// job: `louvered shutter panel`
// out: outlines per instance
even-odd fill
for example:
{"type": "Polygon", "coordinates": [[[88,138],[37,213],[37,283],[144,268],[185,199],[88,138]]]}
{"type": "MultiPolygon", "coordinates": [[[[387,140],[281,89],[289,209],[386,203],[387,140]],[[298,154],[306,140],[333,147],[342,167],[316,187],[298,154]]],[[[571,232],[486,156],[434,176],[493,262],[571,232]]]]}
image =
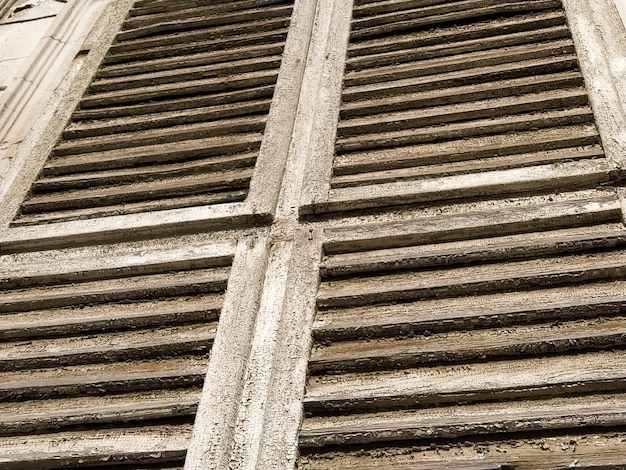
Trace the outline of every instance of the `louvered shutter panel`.
{"type": "Polygon", "coordinates": [[[171,247],[141,251],[109,250],[114,256],[110,259],[98,249],[95,256],[78,249],[79,258],[64,260],[64,268],[57,268],[56,252],[43,256],[51,264],[47,267],[7,263],[2,280],[0,331],[0,388],[1,404],[0,443],[6,468],[56,468],[60,466],[101,465],[180,462],[182,466],[207,367],[233,259],[234,242],[219,246],[171,247]]]}
{"type": "Polygon", "coordinates": [[[560,1],[356,1],[353,10],[329,193],[302,210],[312,219],[329,213],[337,219],[325,219],[323,251],[300,443],[299,468],[312,470],[360,468],[441,469],[622,468],[624,461],[625,360],[626,238],[620,199],[615,189],[598,187],[611,184],[613,166],[605,157],[560,1]]]}
{"type": "Polygon", "coordinates": [[[292,1],[211,2],[137,1],[134,5],[90,86],[42,170],[13,225],[28,225],[242,201],[246,198],[261,143],[278,74],[292,10],[292,1]]]}
{"type": "Polygon", "coordinates": [[[431,203],[462,198],[562,188],[593,187],[607,179],[610,167],[606,164],[571,37],[560,1],[533,0],[523,1],[466,0],[462,1],[355,2],[345,69],[331,181],[328,194],[303,209],[303,213],[319,213],[414,203],[431,203]]]}

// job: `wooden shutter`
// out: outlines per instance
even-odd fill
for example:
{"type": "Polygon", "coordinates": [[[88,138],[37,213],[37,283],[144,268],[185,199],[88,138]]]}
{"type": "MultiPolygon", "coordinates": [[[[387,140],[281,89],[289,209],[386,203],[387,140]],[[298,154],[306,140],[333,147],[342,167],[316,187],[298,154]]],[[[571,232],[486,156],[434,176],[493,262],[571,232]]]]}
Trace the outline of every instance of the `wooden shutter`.
{"type": "Polygon", "coordinates": [[[246,197],[261,143],[276,82],[292,10],[292,1],[270,1],[216,2],[137,1],[66,128],[43,168],[13,225],[26,225],[243,201],[246,197]]]}
{"type": "Polygon", "coordinates": [[[320,213],[415,203],[438,203],[470,197],[581,187],[593,187],[609,178],[610,166],[606,164],[564,12],[558,0],[503,1],[499,0],[464,0],[460,1],[357,1],[354,7],[349,40],[331,180],[329,190],[301,210],[305,213],[320,213]]]}
{"type": "Polygon", "coordinates": [[[0,397],[0,443],[3,468],[54,468],[65,466],[183,462],[215,335],[234,251],[234,243],[226,242],[211,246],[116,249],[77,250],[78,258],[64,259],[63,268],[57,268],[56,252],[30,255],[38,263],[30,267],[27,255],[16,262],[10,256],[3,259],[0,330],[0,397]]]}
{"type": "Polygon", "coordinates": [[[299,468],[312,470],[357,468],[450,469],[622,468],[624,459],[626,317],[626,236],[620,199],[614,187],[614,165],[605,158],[565,17],[559,0],[375,1],[357,0],[354,6],[329,193],[302,210],[313,220],[325,220],[324,247],[300,442],[299,468]]]}

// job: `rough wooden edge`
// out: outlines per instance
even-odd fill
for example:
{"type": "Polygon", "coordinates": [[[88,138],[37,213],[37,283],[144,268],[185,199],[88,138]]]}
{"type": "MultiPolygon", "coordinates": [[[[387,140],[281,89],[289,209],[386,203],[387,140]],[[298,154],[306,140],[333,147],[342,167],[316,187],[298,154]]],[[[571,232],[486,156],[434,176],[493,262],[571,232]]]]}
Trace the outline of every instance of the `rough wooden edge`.
{"type": "Polygon", "coordinates": [[[290,469],[296,465],[298,453],[297,439],[302,417],[302,407],[311,341],[311,327],[315,312],[315,295],[318,283],[318,274],[321,255],[321,228],[302,226],[291,240],[280,240],[273,246],[268,276],[263,295],[246,383],[234,446],[229,468],[244,469],[270,468],[290,469]]]}
{"type": "Polygon", "coordinates": [[[277,203],[290,146],[301,93],[315,16],[316,0],[310,0],[301,2],[295,2],[272,103],[249,191],[245,204],[250,212],[273,214],[277,203]]]}
{"type": "Polygon", "coordinates": [[[215,341],[211,353],[211,359],[207,373],[188,451],[185,466],[186,470],[223,469],[227,468],[235,430],[255,328],[255,323],[268,263],[268,237],[251,236],[240,240],[237,247],[215,341]]]}
{"type": "Polygon", "coordinates": [[[562,0],[577,52],[581,69],[586,82],[586,86],[607,159],[617,168],[626,169],[626,82],[623,78],[626,74],[626,33],[616,6],[612,0],[595,0],[591,2],[575,0],[562,0]]]}
{"type": "Polygon", "coordinates": [[[308,123],[308,129],[300,131],[299,139],[309,144],[308,159],[308,170],[305,176],[300,199],[300,213],[306,213],[309,206],[326,200],[330,189],[330,181],[334,156],[335,138],[337,130],[345,63],[348,45],[353,0],[347,0],[339,2],[320,2],[316,20],[317,26],[311,40],[311,50],[302,88],[307,92],[302,98],[301,107],[302,118],[308,123]]]}
{"type": "Polygon", "coordinates": [[[9,150],[9,155],[15,154],[0,184],[0,229],[6,228],[13,217],[78,102],[131,6],[132,0],[92,0],[74,4],[58,17],[50,31],[40,42],[30,61],[24,67],[20,76],[7,92],[10,93],[2,104],[2,116],[0,120],[0,140],[18,148],[9,150]]]}

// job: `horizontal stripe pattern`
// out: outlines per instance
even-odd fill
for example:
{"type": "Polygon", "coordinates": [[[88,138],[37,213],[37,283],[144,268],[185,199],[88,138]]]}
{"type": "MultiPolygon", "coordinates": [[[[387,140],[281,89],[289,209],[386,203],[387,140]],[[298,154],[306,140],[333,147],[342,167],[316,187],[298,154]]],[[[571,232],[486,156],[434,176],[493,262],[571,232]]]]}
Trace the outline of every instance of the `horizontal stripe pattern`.
{"type": "Polygon", "coordinates": [[[255,0],[236,3],[163,2],[147,5],[135,4],[94,78],[13,222],[13,226],[39,224],[159,210],[239,202],[245,200],[261,143],[280,66],[293,4],[286,0],[255,0]]]}
{"type": "Polygon", "coordinates": [[[186,250],[174,249],[136,254],[125,260],[103,259],[73,271],[65,265],[46,269],[24,266],[23,274],[9,269],[1,279],[0,308],[0,458],[3,468],[50,468],[60,465],[78,467],[102,464],[159,464],[165,469],[182,464],[204,381],[211,349],[214,341],[233,256],[232,247],[213,251],[205,247],[186,250]],[[105,450],[98,446],[110,441],[105,450]],[[116,447],[115,442],[129,443],[116,447]]]}
{"type": "MultiPolygon", "coordinates": [[[[500,442],[555,438],[573,431],[583,436],[600,426],[619,430],[626,422],[624,413],[626,377],[624,349],[626,342],[626,233],[617,196],[519,207],[504,214],[497,210],[436,217],[326,228],[308,382],[304,402],[305,418],[300,432],[301,468],[422,468],[428,468],[427,454],[418,449],[484,446],[488,464],[522,469],[522,455],[495,454],[500,442]],[[404,461],[409,454],[415,467],[404,461]]],[[[456,460],[448,452],[436,459],[433,451],[431,468],[449,468],[456,460]]],[[[539,469],[544,463],[536,454],[530,461],[539,469]]]]}

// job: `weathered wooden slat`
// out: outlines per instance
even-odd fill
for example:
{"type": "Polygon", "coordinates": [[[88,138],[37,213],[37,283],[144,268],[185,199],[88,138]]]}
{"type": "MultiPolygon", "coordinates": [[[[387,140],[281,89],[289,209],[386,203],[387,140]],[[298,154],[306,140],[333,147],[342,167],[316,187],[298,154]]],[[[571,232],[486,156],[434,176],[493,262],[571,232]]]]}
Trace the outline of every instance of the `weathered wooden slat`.
{"type": "Polygon", "coordinates": [[[8,404],[0,404],[0,435],[11,435],[50,431],[57,431],[69,426],[92,425],[105,425],[111,423],[139,422],[153,419],[189,416],[195,413],[201,390],[195,387],[186,389],[172,390],[163,390],[96,397],[84,397],[15,402],[8,404]]]}
{"type": "Polygon", "coordinates": [[[504,330],[500,328],[469,331],[457,331],[433,334],[429,336],[417,336],[409,339],[385,338],[361,341],[344,341],[314,348],[309,364],[309,370],[313,373],[332,371],[357,371],[402,368],[437,363],[463,363],[481,360],[494,360],[499,358],[561,353],[588,350],[607,349],[626,345],[626,318],[619,316],[608,319],[586,319],[556,324],[549,324],[510,326],[504,330]]]}
{"type": "Polygon", "coordinates": [[[600,139],[594,124],[582,124],[580,125],[522,131],[460,139],[443,142],[392,148],[383,150],[337,154],[334,161],[334,175],[348,175],[356,173],[379,171],[438,164],[447,164],[483,158],[494,158],[526,153],[548,151],[598,144],[600,139]]]}
{"type": "MultiPolygon", "coordinates": [[[[542,11],[526,14],[517,15],[513,17],[497,17],[490,19],[475,21],[469,23],[449,26],[443,25],[435,29],[422,29],[404,32],[400,35],[395,35],[394,40],[390,41],[388,37],[376,38],[367,40],[353,41],[348,45],[348,58],[391,52],[396,50],[438,45],[445,43],[465,41],[520,32],[552,27],[565,24],[565,16],[561,10],[555,11],[542,11]]],[[[390,11],[396,11],[397,2],[392,0],[389,4],[390,11]]],[[[355,14],[360,7],[356,6],[354,10],[355,14]]]]}
{"type": "Polygon", "coordinates": [[[167,11],[151,11],[150,8],[141,8],[133,7],[129,12],[129,18],[124,22],[122,27],[126,29],[132,29],[157,23],[173,21],[174,20],[182,20],[199,16],[217,15],[240,10],[249,10],[265,6],[270,6],[282,3],[286,3],[282,0],[243,0],[235,3],[204,5],[198,3],[187,5],[178,5],[174,8],[164,5],[161,7],[167,11]]]}
{"type": "Polygon", "coordinates": [[[621,213],[619,202],[615,197],[531,205],[509,208],[505,212],[501,210],[448,215],[440,217],[428,217],[390,222],[372,223],[359,226],[332,226],[325,229],[324,249],[326,254],[345,252],[352,252],[405,246],[508,235],[517,233],[532,232],[620,221],[621,213]]]}
{"type": "Polygon", "coordinates": [[[203,324],[179,325],[164,328],[146,329],[59,338],[35,339],[27,341],[5,342],[0,345],[0,370],[19,370],[67,365],[122,361],[130,357],[134,359],[161,358],[184,354],[191,354],[209,351],[214,340],[217,327],[216,321],[203,324]]]}
{"type": "Polygon", "coordinates": [[[550,42],[535,44],[527,44],[457,55],[427,60],[421,60],[414,63],[368,68],[361,71],[347,72],[344,79],[344,85],[348,87],[353,86],[361,86],[424,76],[434,75],[457,72],[464,70],[497,66],[510,63],[541,59],[554,56],[564,57],[574,52],[573,42],[569,38],[550,42]]]}
{"type": "Polygon", "coordinates": [[[583,88],[547,91],[540,93],[525,94],[513,97],[498,98],[459,104],[440,106],[389,113],[381,113],[371,116],[341,120],[338,127],[338,139],[359,135],[410,129],[413,133],[417,128],[453,122],[506,116],[537,111],[545,112],[549,110],[570,107],[584,106],[588,101],[586,93],[583,88]]]}
{"type": "MultiPolygon", "coordinates": [[[[88,120],[103,120],[120,118],[135,119],[141,120],[143,115],[154,113],[166,113],[181,110],[186,110],[190,112],[195,108],[210,107],[214,109],[217,117],[226,116],[239,106],[244,105],[248,101],[264,100],[271,97],[274,89],[273,85],[251,88],[228,92],[163,100],[158,102],[147,102],[109,107],[99,108],[78,109],[73,113],[72,118],[73,123],[88,120]]],[[[83,122],[83,126],[88,124],[83,122]]]]}
{"type": "Polygon", "coordinates": [[[18,339],[67,336],[124,329],[132,329],[183,325],[195,322],[211,322],[217,320],[220,312],[223,296],[219,294],[207,294],[188,299],[183,304],[179,299],[173,300],[149,301],[119,304],[89,305],[70,309],[66,308],[7,314],[0,316],[0,339],[7,341],[18,339]]]}
{"type": "Polygon", "coordinates": [[[97,152],[160,144],[164,144],[195,139],[212,137],[229,136],[231,140],[236,140],[241,133],[244,139],[251,133],[261,132],[265,129],[266,116],[250,116],[174,126],[163,129],[155,129],[116,133],[111,135],[102,135],[94,137],[88,137],[73,139],[60,142],[54,149],[54,156],[76,155],[82,153],[97,152]]]}
{"type": "Polygon", "coordinates": [[[132,51],[142,50],[146,48],[164,46],[164,45],[187,44],[195,41],[220,40],[227,38],[234,39],[244,35],[254,35],[279,30],[283,30],[288,27],[290,20],[290,16],[274,18],[256,21],[249,21],[238,24],[211,27],[197,28],[187,28],[187,30],[156,35],[157,36],[128,40],[115,43],[110,47],[109,54],[116,54],[132,51]]]}
{"type": "Polygon", "coordinates": [[[339,138],[336,143],[337,152],[360,151],[367,149],[375,149],[434,142],[454,139],[476,137],[493,134],[525,131],[542,128],[580,124],[593,121],[593,113],[587,105],[559,110],[540,112],[529,114],[516,114],[490,119],[479,119],[474,121],[445,124],[414,129],[396,131],[372,133],[361,136],[339,138]]]}
{"type": "Polygon", "coordinates": [[[374,171],[333,177],[331,181],[331,188],[341,188],[372,184],[378,184],[432,177],[517,168],[535,165],[541,165],[592,158],[603,158],[605,154],[601,146],[596,145],[591,147],[577,148],[569,148],[547,151],[527,153],[502,157],[495,157],[487,159],[480,159],[435,165],[429,165],[412,168],[404,168],[381,171],[374,171]]]}
{"type": "Polygon", "coordinates": [[[158,43],[153,45],[127,50],[115,51],[115,43],[103,61],[103,68],[116,64],[121,67],[136,61],[142,61],[176,57],[205,52],[222,52],[244,46],[253,47],[258,45],[284,41],[287,33],[287,27],[281,27],[260,32],[246,33],[239,35],[203,40],[201,37],[180,43],[158,43]]]}
{"type": "Polygon", "coordinates": [[[459,87],[455,87],[418,93],[411,93],[369,100],[364,100],[342,103],[340,114],[341,119],[379,113],[386,113],[425,107],[448,105],[484,99],[491,99],[527,93],[534,93],[558,89],[579,87],[583,85],[582,75],[576,71],[559,73],[484,83],[459,87]]]}
{"type": "Polygon", "coordinates": [[[318,303],[319,307],[352,306],[378,302],[461,296],[501,291],[512,288],[525,289],[552,286],[572,282],[582,282],[606,280],[619,280],[626,272],[626,251],[611,251],[589,254],[572,255],[534,260],[511,261],[503,263],[451,268],[444,270],[414,271],[322,282],[318,292],[318,303]]]}
{"type": "Polygon", "coordinates": [[[371,414],[356,416],[336,416],[331,420],[315,419],[305,420],[300,435],[300,446],[305,447],[319,447],[336,444],[361,444],[385,441],[432,438],[456,438],[471,435],[491,434],[511,432],[556,430],[584,425],[591,426],[620,426],[626,422],[626,394],[589,396],[578,398],[538,400],[520,403],[508,403],[452,407],[439,410],[416,410],[371,414]]]}
{"type": "Polygon", "coordinates": [[[406,62],[428,60],[447,56],[464,54],[492,49],[516,46],[536,42],[542,42],[561,39],[569,37],[569,29],[563,25],[503,35],[469,40],[437,45],[418,47],[412,47],[407,49],[356,57],[346,61],[346,70],[350,72],[371,67],[378,67],[402,64],[406,62]]]}
{"type": "Polygon", "coordinates": [[[60,210],[78,208],[84,208],[129,202],[188,195],[203,193],[246,188],[254,171],[253,167],[227,171],[163,179],[152,181],[145,181],[123,184],[119,181],[115,187],[105,185],[116,183],[115,179],[104,178],[103,187],[69,190],[32,196],[23,203],[22,212],[28,213],[52,210],[60,210]]]}
{"type": "Polygon", "coordinates": [[[330,255],[326,256],[321,267],[321,274],[325,278],[363,273],[387,271],[402,269],[420,269],[451,266],[461,264],[481,263],[526,258],[539,258],[558,254],[579,253],[589,250],[621,247],[626,245],[626,229],[619,224],[589,226],[550,231],[542,231],[513,235],[434,244],[330,255]]]}
{"type": "Polygon", "coordinates": [[[262,138],[262,134],[257,133],[253,134],[239,134],[235,140],[227,136],[194,139],[166,144],[141,146],[129,149],[119,149],[102,152],[94,152],[49,159],[44,167],[44,175],[55,175],[88,171],[100,171],[118,168],[132,167],[144,164],[167,163],[194,158],[211,156],[216,164],[222,163],[227,164],[242,157],[236,152],[248,152],[259,148],[262,138]]]}
{"type": "Polygon", "coordinates": [[[396,80],[391,75],[389,81],[371,83],[366,85],[349,87],[344,88],[342,95],[342,101],[347,102],[358,100],[389,97],[399,94],[437,90],[449,87],[472,85],[492,81],[510,79],[573,70],[577,65],[576,55],[567,55],[505,63],[493,66],[480,67],[446,73],[421,76],[396,80]]]}
{"type": "Polygon", "coordinates": [[[151,361],[129,361],[110,364],[71,365],[58,368],[49,368],[29,371],[26,375],[24,371],[0,372],[0,397],[5,400],[41,399],[68,396],[97,395],[135,391],[174,388],[203,385],[209,357],[199,356],[176,357],[151,361]]]}
{"type": "Polygon", "coordinates": [[[458,442],[452,445],[442,443],[406,441],[406,445],[390,444],[381,444],[369,447],[368,451],[348,449],[342,452],[332,447],[326,451],[324,448],[304,449],[297,468],[308,470],[345,470],[357,468],[367,470],[498,470],[514,468],[518,470],[531,470],[548,467],[555,470],[570,470],[573,464],[586,470],[602,468],[615,469],[626,466],[626,458],[623,451],[624,432],[600,432],[592,434],[583,431],[563,430],[556,435],[551,434],[515,436],[503,435],[496,437],[480,436],[474,439],[467,437],[463,443],[458,442]]]}
{"type": "Polygon", "coordinates": [[[83,431],[79,433],[70,431],[62,433],[43,434],[30,436],[25,445],[23,436],[0,438],[0,464],[7,470],[42,470],[56,468],[61,466],[98,465],[106,464],[108,467],[117,462],[133,464],[151,464],[160,462],[179,461],[184,458],[192,430],[192,424],[153,426],[137,428],[126,428],[83,431]]]}
{"type": "Polygon", "coordinates": [[[409,302],[318,310],[313,331],[313,338],[322,342],[349,339],[400,336],[479,328],[505,328],[511,325],[555,321],[568,321],[582,318],[609,317],[623,313],[626,307],[626,284],[622,281],[582,284],[534,290],[442,299],[431,299],[409,302]]]}
{"type": "Polygon", "coordinates": [[[158,274],[111,279],[103,281],[90,281],[69,285],[50,286],[18,290],[7,291],[0,293],[0,312],[5,313],[26,311],[96,303],[101,303],[142,299],[152,297],[169,297],[173,295],[198,294],[216,292],[225,289],[230,269],[221,267],[211,269],[184,271],[167,274],[158,274]]]}
{"type": "Polygon", "coordinates": [[[513,1],[505,2],[497,0],[467,0],[462,2],[448,3],[431,7],[421,8],[377,15],[353,21],[351,39],[356,40],[393,33],[438,25],[470,20],[500,14],[508,14],[542,10],[560,7],[560,1],[556,0],[513,1]]]}
{"type": "Polygon", "coordinates": [[[241,28],[241,24],[263,20],[273,20],[290,15],[292,11],[292,5],[285,6],[271,6],[264,8],[231,12],[226,12],[222,14],[212,15],[203,15],[202,11],[198,11],[196,16],[188,17],[183,21],[165,21],[129,29],[125,28],[116,35],[116,40],[122,42],[160,35],[171,34],[178,31],[194,30],[213,27],[213,33],[218,29],[222,30],[227,29],[233,25],[235,29],[241,28]]]}
{"type": "Polygon", "coordinates": [[[121,64],[105,66],[101,67],[96,74],[96,79],[119,77],[152,72],[156,70],[162,71],[194,66],[203,66],[214,64],[222,63],[222,67],[226,66],[230,67],[229,61],[250,59],[256,57],[261,57],[281,54],[284,48],[284,41],[245,47],[235,48],[224,51],[219,51],[201,52],[172,57],[138,60],[128,64],[121,64]]]}
{"type": "MultiPolygon", "coordinates": [[[[130,90],[148,86],[152,86],[189,81],[200,80],[223,76],[225,64],[220,63],[198,66],[189,66],[181,68],[162,70],[158,68],[155,70],[119,77],[104,78],[93,80],[89,87],[89,93],[93,94],[124,90],[130,90]]],[[[228,62],[229,74],[242,74],[268,70],[274,70],[279,68],[281,61],[281,55],[273,55],[251,59],[233,60],[228,62]]]]}
{"type": "Polygon", "coordinates": [[[417,203],[429,203],[437,201],[466,199],[497,195],[533,192],[537,193],[597,187],[620,177],[606,161],[594,159],[570,162],[557,165],[541,165],[524,168],[517,168],[464,175],[456,175],[413,181],[403,181],[356,187],[330,189],[327,202],[302,207],[301,213],[350,210],[417,203]]]}
{"type": "Polygon", "coordinates": [[[613,351],[591,352],[576,355],[517,358],[498,361],[467,363],[462,365],[449,365],[429,366],[409,369],[313,376],[309,380],[304,408],[311,413],[321,413],[336,410],[356,410],[397,409],[409,407],[425,408],[450,404],[497,401],[579,395],[585,393],[622,392],[626,377],[626,373],[623,364],[626,357],[623,350],[613,351]]]}
{"type": "Polygon", "coordinates": [[[81,108],[88,108],[100,106],[107,106],[159,99],[192,95],[202,93],[217,93],[239,88],[273,85],[276,81],[279,72],[275,69],[240,74],[226,77],[217,77],[191,81],[185,84],[177,83],[167,83],[162,85],[148,86],[126,90],[122,90],[86,95],[80,102],[81,108]]]}
{"type": "Polygon", "coordinates": [[[214,121],[227,118],[238,118],[252,114],[265,114],[269,111],[270,100],[257,100],[225,105],[204,107],[150,114],[144,114],[137,116],[85,122],[74,122],[64,130],[63,135],[65,139],[100,136],[110,134],[149,130],[154,128],[175,126],[199,122],[214,121]]]}
{"type": "Polygon", "coordinates": [[[109,181],[118,184],[147,181],[153,181],[159,178],[172,177],[180,177],[206,174],[210,172],[217,172],[239,168],[253,166],[257,156],[256,151],[238,155],[232,155],[225,159],[207,158],[165,165],[152,165],[103,171],[89,172],[57,176],[42,176],[32,185],[35,193],[58,190],[68,189],[91,188],[97,185],[106,185],[109,181]]]}
{"type": "Polygon", "coordinates": [[[100,207],[92,207],[84,209],[73,209],[69,211],[57,211],[34,214],[19,215],[12,223],[13,226],[20,226],[37,225],[43,223],[51,223],[63,221],[72,221],[95,217],[132,214],[149,211],[158,211],[204,205],[236,203],[245,200],[248,193],[247,189],[243,190],[223,191],[216,193],[198,194],[190,196],[176,197],[131,203],[127,202],[119,204],[100,207]]]}

